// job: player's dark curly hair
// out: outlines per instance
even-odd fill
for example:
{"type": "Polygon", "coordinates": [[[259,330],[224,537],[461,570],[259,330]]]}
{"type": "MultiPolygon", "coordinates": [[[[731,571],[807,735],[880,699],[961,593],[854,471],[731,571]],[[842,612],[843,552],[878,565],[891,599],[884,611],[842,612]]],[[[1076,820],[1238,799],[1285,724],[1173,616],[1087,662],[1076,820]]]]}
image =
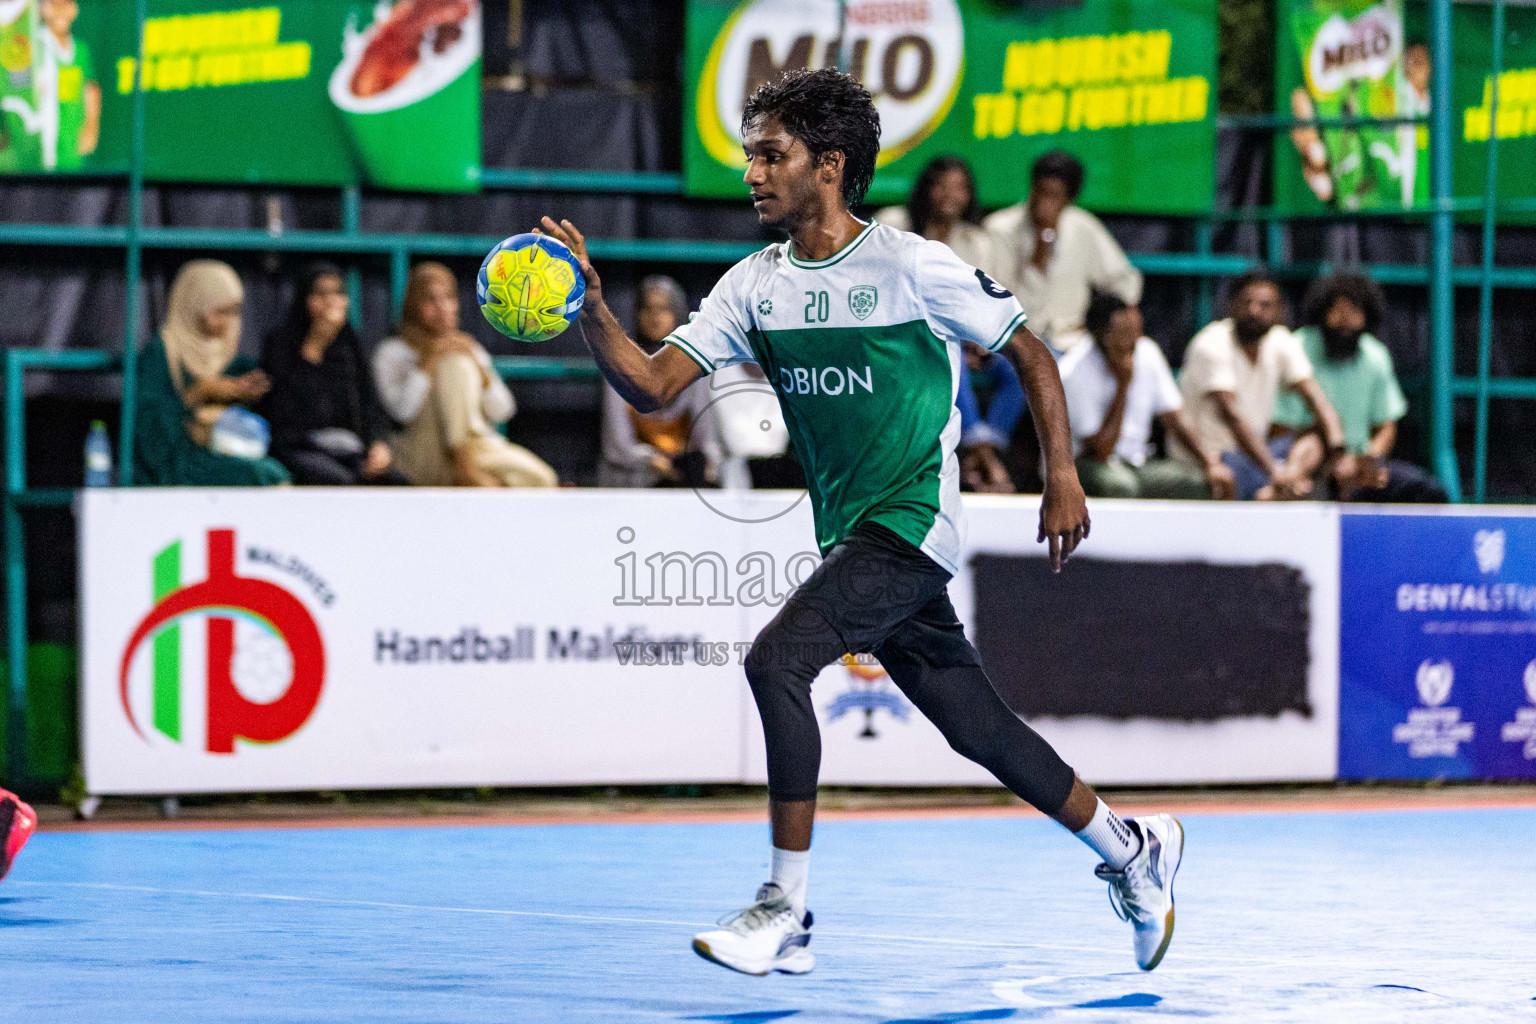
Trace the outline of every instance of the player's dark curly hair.
{"type": "Polygon", "coordinates": [[[1062,150],[1052,150],[1039,157],[1034,163],[1031,170],[1031,184],[1049,178],[1060,180],[1067,190],[1069,201],[1074,201],[1080,193],[1085,179],[1085,169],[1082,163],[1076,158],[1062,150]]]}
{"type": "Polygon", "coordinates": [[[840,193],[848,207],[862,202],[873,180],[880,139],[880,120],[871,95],[856,79],[832,69],[790,71],[776,81],[763,83],[745,102],[742,120],[743,135],[753,122],[766,117],[776,117],[788,133],[803,143],[817,163],[832,152],[841,152],[845,159],[840,193]]]}
{"type": "Polygon", "coordinates": [[[1385,297],[1379,285],[1369,277],[1356,273],[1339,273],[1315,280],[1305,294],[1302,310],[1304,324],[1323,327],[1328,311],[1339,297],[1343,297],[1358,307],[1364,315],[1366,333],[1376,334],[1385,312],[1385,297]]]}
{"type": "Polygon", "coordinates": [[[1094,339],[1102,338],[1115,314],[1130,307],[1125,301],[1114,293],[1093,289],[1088,307],[1084,315],[1084,326],[1094,339]]]}
{"type": "Polygon", "coordinates": [[[916,180],[906,205],[912,230],[921,233],[932,215],[932,191],[935,184],[942,176],[952,171],[959,171],[964,174],[970,194],[970,199],[961,219],[971,223],[979,223],[980,215],[975,178],[969,164],[961,157],[950,155],[935,157],[923,169],[916,180]]]}

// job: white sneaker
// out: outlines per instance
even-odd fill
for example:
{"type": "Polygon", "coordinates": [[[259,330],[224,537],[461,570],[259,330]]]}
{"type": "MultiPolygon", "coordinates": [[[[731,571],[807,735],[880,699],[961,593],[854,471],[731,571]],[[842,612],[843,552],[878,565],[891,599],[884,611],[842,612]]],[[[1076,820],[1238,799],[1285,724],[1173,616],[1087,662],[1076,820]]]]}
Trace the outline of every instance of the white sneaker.
{"type": "Polygon", "coordinates": [[[1138,965],[1148,972],[1159,965],[1173,936],[1175,916],[1173,882],[1182,858],[1184,834],[1181,824],[1169,814],[1129,818],[1143,838],[1142,848],[1124,871],[1116,871],[1101,863],[1096,870],[1097,876],[1108,882],[1110,903],[1120,918],[1133,924],[1135,951],[1138,965]]]}
{"type": "Polygon", "coordinates": [[[755,904],[719,920],[720,928],[701,933],[693,939],[693,950],[707,960],[746,974],[763,976],[775,971],[788,974],[805,974],[814,968],[815,957],[808,948],[812,915],[808,910],[801,921],[781,888],[773,883],[765,883],[758,891],[755,904]]]}

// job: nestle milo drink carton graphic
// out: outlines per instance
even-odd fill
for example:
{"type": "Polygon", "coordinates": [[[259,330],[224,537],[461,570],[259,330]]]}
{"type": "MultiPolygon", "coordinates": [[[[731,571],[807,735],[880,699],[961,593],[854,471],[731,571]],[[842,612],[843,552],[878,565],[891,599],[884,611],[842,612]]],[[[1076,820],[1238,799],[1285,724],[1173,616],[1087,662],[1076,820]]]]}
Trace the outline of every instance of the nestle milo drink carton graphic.
{"type": "MultiPolygon", "coordinates": [[[[1423,45],[1405,46],[1401,0],[1315,0],[1292,8],[1292,29],[1305,81],[1291,96],[1291,112],[1299,118],[1387,118],[1420,114],[1428,110],[1428,51],[1423,45]]],[[[1410,206],[1427,194],[1427,134],[1410,125],[1303,127],[1292,132],[1306,182],[1318,198],[1347,210],[1410,206]]]]}
{"type": "Polygon", "coordinates": [[[331,75],[328,89],[369,183],[387,188],[458,191],[475,191],[480,180],[480,116],[481,18],[479,0],[381,0],[371,8],[372,23],[363,26],[354,15],[344,31],[343,60],[331,75]]]}
{"type": "Polygon", "coordinates": [[[0,0],[0,172],[41,170],[41,157],[36,90],[37,78],[34,65],[38,54],[36,0],[0,0]]]}

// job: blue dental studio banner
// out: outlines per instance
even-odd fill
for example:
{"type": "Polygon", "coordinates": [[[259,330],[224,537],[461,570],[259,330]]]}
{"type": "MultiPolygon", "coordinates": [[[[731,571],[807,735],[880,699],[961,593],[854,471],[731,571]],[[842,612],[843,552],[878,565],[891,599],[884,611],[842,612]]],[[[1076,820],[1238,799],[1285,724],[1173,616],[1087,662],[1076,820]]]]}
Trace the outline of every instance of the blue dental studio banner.
{"type": "Polygon", "coordinates": [[[1340,714],[1339,776],[1344,779],[1464,777],[1536,777],[1536,516],[1362,513],[1341,516],[1340,714]]]}

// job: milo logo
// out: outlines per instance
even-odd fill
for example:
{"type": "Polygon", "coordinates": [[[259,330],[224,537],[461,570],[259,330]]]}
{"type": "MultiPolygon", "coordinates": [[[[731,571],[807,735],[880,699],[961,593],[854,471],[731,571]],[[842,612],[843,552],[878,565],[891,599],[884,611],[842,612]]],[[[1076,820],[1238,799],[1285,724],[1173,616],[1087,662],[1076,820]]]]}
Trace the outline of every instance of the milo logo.
{"type": "Polygon", "coordinates": [[[884,166],[917,146],[944,119],[955,99],[962,78],[964,31],[957,0],[794,0],[748,0],[726,21],[713,41],[697,89],[694,112],[700,137],[712,158],[730,167],[744,167],[739,128],[745,100],[763,83],[776,80],[787,71],[842,66],[872,93],[882,123],[882,147],[877,164],[884,166]]]}
{"type": "Polygon", "coordinates": [[[1350,82],[1360,80],[1380,81],[1390,73],[1400,59],[1403,48],[1403,30],[1401,16],[1395,4],[1384,3],[1368,8],[1352,20],[1335,13],[1321,25],[1313,38],[1307,62],[1307,75],[1314,95],[1324,96],[1339,92],[1350,82]]]}

